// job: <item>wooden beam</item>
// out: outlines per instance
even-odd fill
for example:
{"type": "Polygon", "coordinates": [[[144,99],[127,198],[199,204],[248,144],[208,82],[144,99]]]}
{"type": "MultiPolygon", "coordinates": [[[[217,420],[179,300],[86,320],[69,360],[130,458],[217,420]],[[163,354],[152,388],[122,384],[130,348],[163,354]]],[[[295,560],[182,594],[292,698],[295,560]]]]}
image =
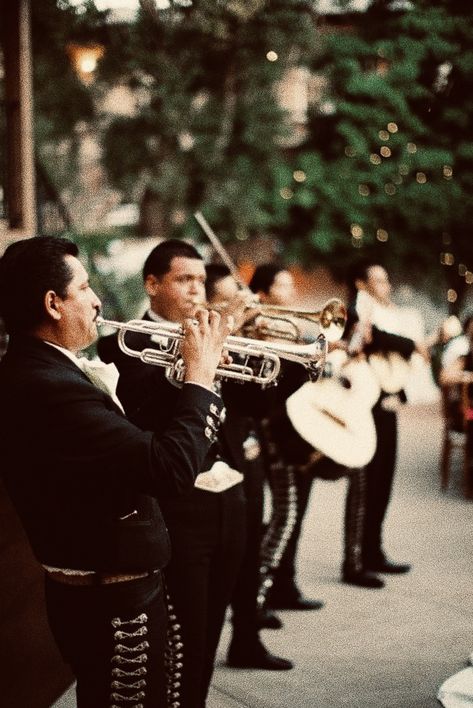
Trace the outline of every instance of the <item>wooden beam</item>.
{"type": "Polygon", "coordinates": [[[5,90],[6,134],[7,151],[6,184],[7,222],[0,231],[0,246],[18,238],[34,235],[36,230],[36,213],[33,120],[32,61],[30,14],[30,0],[3,0],[2,5],[3,44],[5,76],[4,80],[5,90]]]}

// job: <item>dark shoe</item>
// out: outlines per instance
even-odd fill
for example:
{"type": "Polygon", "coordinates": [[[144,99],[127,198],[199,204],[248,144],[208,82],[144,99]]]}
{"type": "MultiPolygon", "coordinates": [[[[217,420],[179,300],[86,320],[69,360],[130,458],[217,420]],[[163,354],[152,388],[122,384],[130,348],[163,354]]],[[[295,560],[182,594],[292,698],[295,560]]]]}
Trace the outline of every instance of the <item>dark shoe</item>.
{"type": "Polygon", "coordinates": [[[409,572],[411,569],[411,565],[402,563],[396,563],[385,558],[382,558],[377,561],[367,562],[365,564],[365,568],[370,571],[381,573],[392,574],[403,574],[409,572]]]}
{"type": "Polygon", "coordinates": [[[323,601],[307,598],[302,595],[297,596],[279,597],[272,597],[269,603],[268,603],[272,609],[283,610],[320,610],[324,605],[323,601]]]}
{"type": "Polygon", "coordinates": [[[382,588],[386,585],[383,580],[373,573],[368,571],[360,571],[356,572],[352,571],[345,571],[342,575],[342,582],[349,584],[367,588],[371,588],[378,589],[382,588]]]}
{"type": "Polygon", "coordinates": [[[258,629],[280,629],[283,627],[283,623],[277,614],[268,609],[264,609],[259,612],[257,618],[257,623],[258,629]]]}
{"type": "Polygon", "coordinates": [[[288,660],[270,653],[260,642],[254,646],[247,648],[230,646],[227,658],[227,666],[234,668],[257,669],[279,671],[290,670],[294,666],[292,662],[288,660]]]}

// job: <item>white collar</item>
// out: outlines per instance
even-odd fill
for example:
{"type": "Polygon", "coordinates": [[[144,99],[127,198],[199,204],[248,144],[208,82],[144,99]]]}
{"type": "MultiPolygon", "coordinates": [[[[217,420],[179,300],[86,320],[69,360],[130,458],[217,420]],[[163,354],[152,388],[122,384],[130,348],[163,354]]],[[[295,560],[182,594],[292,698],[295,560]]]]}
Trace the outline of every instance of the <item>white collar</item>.
{"type": "Polygon", "coordinates": [[[150,308],[149,308],[146,313],[149,318],[153,321],[158,322],[171,322],[159,315],[150,308]]]}

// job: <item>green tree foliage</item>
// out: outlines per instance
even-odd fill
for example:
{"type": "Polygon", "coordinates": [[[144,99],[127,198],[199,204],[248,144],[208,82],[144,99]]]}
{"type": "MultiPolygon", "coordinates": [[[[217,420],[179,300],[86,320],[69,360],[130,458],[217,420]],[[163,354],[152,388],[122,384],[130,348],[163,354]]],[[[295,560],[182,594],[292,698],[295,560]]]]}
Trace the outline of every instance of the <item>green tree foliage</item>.
{"type": "Polygon", "coordinates": [[[120,116],[110,123],[104,141],[106,166],[113,180],[128,195],[153,194],[163,216],[163,236],[178,232],[197,236],[200,230],[189,216],[196,209],[201,209],[223,236],[246,238],[255,233],[268,232],[287,218],[287,207],[281,198],[274,199],[282,158],[280,143],[289,130],[276,96],[276,85],[290,66],[307,62],[315,35],[311,3],[304,0],[272,0],[230,1],[202,0],[197,3],[172,2],[168,10],[156,10],[154,3],[141,1],[142,9],[137,22],[110,35],[110,47],[103,65],[102,79],[111,83],[124,78],[138,100],[139,108],[134,116],[120,116]]]}
{"type": "Polygon", "coordinates": [[[309,136],[295,160],[295,167],[306,175],[304,181],[291,183],[291,224],[280,235],[290,240],[294,252],[326,261],[342,270],[356,255],[352,249],[384,258],[388,264],[405,267],[425,284],[425,272],[440,273],[439,262],[455,264],[445,267],[450,280],[461,297],[465,286],[465,274],[473,270],[473,244],[468,232],[472,217],[473,135],[471,127],[473,116],[473,43],[472,10],[464,3],[448,0],[433,4],[422,0],[399,3],[377,0],[371,3],[367,11],[344,16],[342,22],[335,16],[321,27],[321,48],[312,68],[327,79],[325,94],[312,108],[309,136]],[[458,264],[463,277],[458,281],[458,264]]]}
{"type": "Polygon", "coordinates": [[[35,141],[38,166],[48,184],[56,190],[73,184],[78,141],[75,129],[79,121],[92,121],[94,116],[94,111],[91,91],[83,85],[73,69],[68,53],[70,42],[94,42],[94,29],[97,24],[98,15],[90,2],[88,13],[80,14],[66,2],[61,0],[36,0],[30,3],[31,15],[33,59],[33,88],[35,141]]]}

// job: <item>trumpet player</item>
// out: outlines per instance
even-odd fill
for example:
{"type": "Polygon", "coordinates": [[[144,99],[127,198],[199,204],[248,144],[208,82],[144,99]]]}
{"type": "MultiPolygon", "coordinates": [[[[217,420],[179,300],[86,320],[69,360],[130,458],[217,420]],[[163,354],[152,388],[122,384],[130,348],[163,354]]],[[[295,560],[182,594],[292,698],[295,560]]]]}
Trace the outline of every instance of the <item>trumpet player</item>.
{"type": "MultiPolygon", "coordinates": [[[[261,395],[255,384],[244,386],[224,381],[222,393],[226,404],[227,413],[222,432],[240,469],[244,474],[243,485],[246,501],[245,517],[246,523],[246,538],[245,553],[232,597],[232,635],[227,657],[227,664],[235,668],[251,668],[271,670],[289,670],[294,665],[289,660],[272,654],[261,641],[257,598],[259,589],[260,561],[263,516],[264,482],[265,475],[256,423],[252,416],[255,398],[261,395]]],[[[257,311],[251,291],[244,292],[240,290],[228,267],[220,264],[211,264],[206,267],[207,276],[206,285],[207,301],[210,307],[216,306],[222,313],[221,307],[225,306],[232,311],[232,303],[241,299],[249,304],[240,321],[252,319],[257,311]]]]}
{"type": "Polygon", "coordinates": [[[187,373],[182,390],[176,390],[174,408],[157,406],[156,414],[148,419],[145,432],[124,415],[114,391],[115,367],[102,367],[77,356],[97,338],[96,322],[102,304],[91,288],[75,244],[62,238],[36,237],[11,244],[0,261],[0,312],[10,336],[8,350],[0,365],[0,449],[5,484],[23,524],[37,560],[44,566],[47,610],[52,633],[63,656],[77,678],[77,708],[132,704],[150,708],[167,708],[165,668],[166,612],[162,570],[169,560],[169,537],[159,504],[161,499],[180,498],[184,506],[212,442],[206,431],[219,429],[221,401],[210,389],[229,327],[216,313],[194,313],[198,323],[186,331],[182,351],[187,373]]]}
{"type": "MultiPolygon", "coordinates": [[[[228,451],[217,433],[218,426],[211,415],[205,433],[212,444],[202,463],[195,485],[187,495],[164,494],[161,501],[163,515],[171,540],[171,559],[165,571],[165,579],[173,611],[173,626],[180,625],[177,641],[177,656],[171,656],[169,667],[172,697],[181,708],[204,708],[213,672],[215,655],[227,607],[233,591],[245,548],[245,500],[241,481],[242,475],[231,466],[228,451]]],[[[205,298],[206,271],[201,257],[194,247],[182,241],[168,240],[155,247],[146,259],[143,270],[144,287],[149,300],[149,307],[144,316],[145,320],[156,322],[178,322],[189,328],[189,318],[201,317],[212,319],[216,313],[198,315],[205,298]]],[[[99,353],[104,360],[116,363],[120,373],[118,392],[129,417],[140,429],[161,428],[171,413],[176,411],[181,393],[179,388],[167,379],[161,367],[148,365],[137,359],[124,356],[117,346],[116,337],[99,341],[99,353]]],[[[130,333],[130,342],[138,348],[153,346],[148,335],[130,333]]]]}

